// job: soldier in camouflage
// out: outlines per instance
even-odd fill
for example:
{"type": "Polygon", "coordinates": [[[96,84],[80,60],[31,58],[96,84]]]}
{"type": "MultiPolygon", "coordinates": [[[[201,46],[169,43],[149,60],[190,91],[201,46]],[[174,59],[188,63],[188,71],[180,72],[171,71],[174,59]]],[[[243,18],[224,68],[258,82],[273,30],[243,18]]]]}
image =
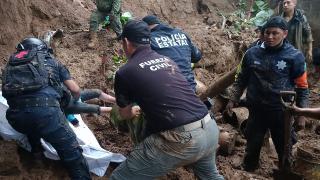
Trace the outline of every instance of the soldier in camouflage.
{"type": "Polygon", "coordinates": [[[121,9],[121,0],[96,0],[96,4],[97,8],[92,14],[90,18],[90,42],[88,45],[89,48],[94,48],[97,42],[97,34],[98,28],[100,23],[104,21],[106,16],[109,16],[110,24],[111,29],[113,29],[117,35],[117,37],[119,37],[122,31],[122,26],[120,21],[121,9]]]}

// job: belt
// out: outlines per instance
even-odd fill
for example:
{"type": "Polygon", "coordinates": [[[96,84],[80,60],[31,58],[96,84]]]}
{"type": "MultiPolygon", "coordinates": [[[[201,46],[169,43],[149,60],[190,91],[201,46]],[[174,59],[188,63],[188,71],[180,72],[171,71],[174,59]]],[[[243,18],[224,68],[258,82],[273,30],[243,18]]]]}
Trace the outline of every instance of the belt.
{"type": "Polygon", "coordinates": [[[46,98],[41,97],[37,98],[31,98],[15,100],[9,100],[8,103],[9,107],[12,108],[17,108],[34,107],[60,107],[60,105],[57,99],[53,98],[46,98]]]}
{"type": "Polygon", "coordinates": [[[207,114],[205,117],[197,121],[184,125],[181,126],[174,129],[180,130],[187,131],[192,131],[192,130],[204,127],[206,123],[208,123],[211,119],[212,121],[210,114],[207,114]]]}

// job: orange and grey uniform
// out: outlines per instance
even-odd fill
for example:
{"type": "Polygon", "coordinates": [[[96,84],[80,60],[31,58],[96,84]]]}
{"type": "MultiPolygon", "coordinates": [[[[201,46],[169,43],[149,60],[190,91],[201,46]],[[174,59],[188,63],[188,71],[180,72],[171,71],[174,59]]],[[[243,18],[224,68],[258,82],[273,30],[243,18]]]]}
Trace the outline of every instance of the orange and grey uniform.
{"type": "MultiPolygon", "coordinates": [[[[247,124],[246,131],[247,144],[245,157],[244,160],[244,168],[247,170],[254,170],[258,166],[260,150],[263,143],[265,133],[269,129],[280,160],[283,156],[284,142],[284,115],[280,98],[280,91],[291,91],[296,90],[297,94],[297,106],[302,107],[306,107],[308,104],[308,86],[306,72],[306,66],[305,59],[302,53],[285,40],[283,45],[279,48],[275,49],[266,48],[264,44],[250,48],[245,54],[243,59],[238,69],[235,82],[232,87],[230,92],[232,100],[238,102],[245,88],[247,88],[246,98],[249,111],[249,120],[247,124]]],[[[288,163],[292,162],[290,154],[288,158],[288,163]]],[[[294,139],[292,137],[291,146],[294,139]]]]}
{"type": "Polygon", "coordinates": [[[98,30],[99,24],[103,22],[104,21],[106,16],[111,15],[114,17],[110,22],[110,27],[114,30],[117,35],[120,35],[122,31],[122,27],[120,19],[121,13],[121,0],[96,0],[97,10],[95,10],[92,14],[90,18],[90,30],[95,32],[98,30]]]}

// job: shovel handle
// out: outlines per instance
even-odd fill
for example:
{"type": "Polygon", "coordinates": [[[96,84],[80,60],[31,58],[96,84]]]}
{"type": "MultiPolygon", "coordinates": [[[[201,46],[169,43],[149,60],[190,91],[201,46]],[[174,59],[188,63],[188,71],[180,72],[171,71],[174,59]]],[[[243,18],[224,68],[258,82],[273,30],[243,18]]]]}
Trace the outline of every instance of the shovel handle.
{"type": "Polygon", "coordinates": [[[280,91],[280,95],[281,103],[285,106],[291,106],[295,103],[296,99],[296,92],[294,91],[280,91]],[[288,100],[287,98],[285,102],[284,97],[290,97],[288,100]]]}

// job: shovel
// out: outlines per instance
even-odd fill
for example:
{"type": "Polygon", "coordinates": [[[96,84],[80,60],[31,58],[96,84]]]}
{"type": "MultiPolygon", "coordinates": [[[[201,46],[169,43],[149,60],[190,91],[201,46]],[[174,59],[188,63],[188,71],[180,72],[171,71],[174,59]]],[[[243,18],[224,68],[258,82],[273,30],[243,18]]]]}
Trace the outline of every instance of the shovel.
{"type": "MultiPolygon", "coordinates": [[[[279,160],[280,162],[279,170],[274,170],[273,175],[275,180],[300,180],[304,179],[303,176],[292,171],[290,166],[287,162],[289,157],[290,145],[290,139],[291,131],[293,120],[293,116],[289,110],[285,109],[284,112],[284,153],[282,159],[279,160]]],[[[281,103],[286,107],[291,106],[295,103],[296,97],[296,92],[292,91],[280,91],[280,93],[281,103]]]]}

